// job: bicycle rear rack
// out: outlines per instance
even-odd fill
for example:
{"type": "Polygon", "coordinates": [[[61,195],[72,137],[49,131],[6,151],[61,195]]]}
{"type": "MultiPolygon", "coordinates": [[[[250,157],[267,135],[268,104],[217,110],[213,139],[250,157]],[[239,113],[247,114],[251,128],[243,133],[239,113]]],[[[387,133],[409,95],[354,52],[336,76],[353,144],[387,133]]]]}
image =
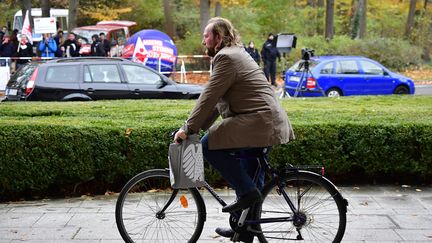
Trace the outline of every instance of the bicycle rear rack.
{"type": "Polygon", "coordinates": [[[325,169],[323,165],[299,165],[285,164],[287,165],[279,166],[277,168],[278,171],[295,172],[301,170],[309,171],[317,173],[322,175],[323,177],[325,173],[325,169]]]}

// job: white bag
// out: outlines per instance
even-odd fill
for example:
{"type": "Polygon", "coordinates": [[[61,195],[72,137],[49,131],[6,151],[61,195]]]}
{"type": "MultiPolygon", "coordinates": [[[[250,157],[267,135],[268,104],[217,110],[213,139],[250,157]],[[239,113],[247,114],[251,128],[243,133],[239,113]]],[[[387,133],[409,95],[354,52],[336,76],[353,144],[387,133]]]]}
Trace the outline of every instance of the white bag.
{"type": "Polygon", "coordinates": [[[169,156],[168,154],[170,173],[170,178],[171,186],[176,189],[187,188],[199,187],[204,186],[205,182],[204,173],[204,164],[202,150],[202,146],[198,135],[194,134],[193,135],[189,135],[187,139],[183,141],[179,144],[170,144],[169,149],[169,156]]]}

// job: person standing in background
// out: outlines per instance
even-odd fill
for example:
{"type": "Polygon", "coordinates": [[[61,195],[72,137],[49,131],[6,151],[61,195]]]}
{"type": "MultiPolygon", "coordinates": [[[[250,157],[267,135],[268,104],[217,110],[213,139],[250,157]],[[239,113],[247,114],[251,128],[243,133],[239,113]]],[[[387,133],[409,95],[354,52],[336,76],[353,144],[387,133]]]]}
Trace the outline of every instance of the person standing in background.
{"type": "Polygon", "coordinates": [[[91,53],[92,56],[98,56],[105,57],[106,55],[105,49],[104,48],[102,44],[99,39],[99,36],[96,34],[92,36],[91,53]]]}
{"type": "Polygon", "coordinates": [[[33,57],[33,46],[29,41],[26,35],[24,34],[23,33],[20,37],[20,41],[18,49],[17,56],[21,58],[27,58],[25,59],[21,59],[17,60],[17,69],[24,65],[26,63],[31,62],[31,57],[33,57]]]}
{"type": "Polygon", "coordinates": [[[106,56],[110,56],[110,50],[111,48],[109,40],[106,39],[105,33],[101,32],[99,35],[99,37],[100,41],[104,48],[106,55],[106,56]]]}
{"type": "Polygon", "coordinates": [[[5,37],[6,35],[9,36],[9,32],[7,27],[5,26],[3,26],[1,30],[3,33],[5,37]]]}
{"type": "MultiPolygon", "coordinates": [[[[55,37],[54,38],[55,41],[57,46],[60,47],[63,45],[64,41],[63,34],[64,34],[62,30],[60,29],[59,29],[55,37]]],[[[61,57],[63,56],[63,52],[62,52],[61,48],[58,48],[55,54],[56,57],[61,57]]]]}
{"type": "Polygon", "coordinates": [[[274,34],[270,33],[267,40],[263,45],[263,47],[261,51],[261,56],[263,60],[264,64],[264,72],[269,82],[274,86],[276,86],[276,70],[277,72],[276,59],[280,60],[281,56],[274,43],[274,34]]]}
{"type": "MultiPolygon", "coordinates": [[[[17,49],[13,42],[11,40],[10,36],[6,35],[3,38],[3,39],[0,46],[0,56],[2,57],[6,57],[10,58],[16,56],[16,53],[17,49]]],[[[11,66],[11,59],[5,59],[1,59],[1,66],[6,66],[6,60],[7,60],[8,67],[9,66],[11,66]]]]}
{"type": "Polygon", "coordinates": [[[39,50],[41,53],[41,57],[55,57],[55,53],[57,50],[57,46],[54,40],[51,35],[52,34],[47,33],[45,34],[43,34],[43,39],[39,44],[39,50]]]}
{"type": "MultiPolygon", "coordinates": [[[[0,50],[1,50],[3,43],[3,39],[4,35],[3,31],[0,30],[0,50]]],[[[1,58],[1,53],[0,56],[1,58]]]]}
{"type": "Polygon", "coordinates": [[[248,47],[246,49],[247,53],[248,52],[258,65],[259,65],[261,60],[258,49],[255,48],[254,43],[253,41],[250,41],[248,47]]]}
{"type": "Polygon", "coordinates": [[[66,40],[65,41],[61,47],[61,51],[63,52],[63,56],[68,57],[77,57],[81,54],[79,54],[80,46],[77,40],[76,39],[76,35],[72,32],[68,34],[68,39],[66,40]]]}

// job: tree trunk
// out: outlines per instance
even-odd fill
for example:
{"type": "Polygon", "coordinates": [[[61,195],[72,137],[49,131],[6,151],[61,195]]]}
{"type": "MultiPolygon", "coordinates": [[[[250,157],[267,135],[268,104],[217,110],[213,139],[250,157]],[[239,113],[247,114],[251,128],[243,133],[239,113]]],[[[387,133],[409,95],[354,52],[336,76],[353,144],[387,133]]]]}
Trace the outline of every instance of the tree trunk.
{"type": "Polygon", "coordinates": [[[334,0],[326,0],[326,11],[325,36],[326,40],[330,40],[333,38],[334,32],[334,0]]]}
{"type": "Polygon", "coordinates": [[[423,60],[427,62],[431,61],[431,56],[430,54],[431,50],[430,45],[426,45],[428,46],[424,47],[422,57],[423,60]]]}
{"type": "Polygon", "coordinates": [[[31,12],[32,4],[31,5],[31,0],[20,0],[22,15],[22,25],[24,22],[25,15],[28,9],[29,13],[29,17],[31,29],[34,30],[34,24],[31,12]]]}
{"type": "Polygon", "coordinates": [[[215,15],[216,17],[220,17],[221,15],[222,6],[220,2],[221,1],[217,1],[215,7],[215,15]]]}
{"type": "Polygon", "coordinates": [[[352,0],[351,3],[350,18],[351,34],[351,38],[354,39],[357,37],[359,26],[358,7],[358,0],[352,0]]]}
{"type": "Polygon", "coordinates": [[[69,9],[68,26],[68,32],[71,32],[72,29],[76,27],[77,27],[77,14],[79,2],[79,0],[69,0],[69,9]]]}
{"type": "MultiPolygon", "coordinates": [[[[428,29],[426,33],[424,33],[428,36],[426,44],[424,48],[423,59],[424,60],[427,62],[431,61],[431,55],[432,37],[432,24],[430,24],[429,31],[428,29]]],[[[423,15],[425,15],[427,10],[428,2],[428,0],[426,0],[424,1],[423,10],[423,15]]]]}
{"type": "Polygon", "coordinates": [[[359,26],[357,38],[362,39],[365,37],[366,33],[366,23],[367,17],[366,19],[367,7],[367,0],[358,0],[358,8],[359,22],[359,26]]]}
{"type": "Polygon", "coordinates": [[[317,22],[316,31],[318,35],[323,35],[324,33],[323,24],[322,26],[323,20],[323,16],[325,4],[324,0],[318,0],[317,3],[317,22]]]}
{"type": "Polygon", "coordinates": [[[50,11],[51,5],[49,0],[41,0],[41,5],[42,17],[50,17],[50,11]]]}
{"type": "Polygon", "coordinates": [[[175,39],[175,25],[173,21],[172,14],[171,1],[169,0],[164,0],[163,3],[165,19],[165,23],[166,33],[173,39],[175,39]]]}
{"type": "Polygon", "coordinates": [[[410,0],[409,12],[408,15],[405,31],[405,37],[408,38],[410,37],[412,30],[412,29],[414,25],[414,21],[416,6],[416,0],[410,0]]]}
{"type": "Polygon", "coordinates": [[[200,0],[200,26],[201,36],[204,32],[204,30],[210,17],[210,0],[200,0]]]}

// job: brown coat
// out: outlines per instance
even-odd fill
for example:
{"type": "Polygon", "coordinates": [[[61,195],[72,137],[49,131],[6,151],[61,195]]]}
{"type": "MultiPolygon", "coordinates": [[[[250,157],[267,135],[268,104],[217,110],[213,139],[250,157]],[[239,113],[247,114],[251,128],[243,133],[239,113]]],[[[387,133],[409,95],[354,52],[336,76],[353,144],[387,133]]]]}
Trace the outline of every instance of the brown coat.
{"type": "Polygon", "coordinates": [[[244,49],[240,47],[225,47],[217,53],[213,60],[213,70],[210,79],[195,106],[184,127],[187,133],[197,133],[201,129],[205,130],[209,128],[209,149],[264,147],[286,143],[295,137],[286,113],[281,106],[266,78],[262,70],[244,49]],[[221,122],[212,125],[219,115],[223,118],[221,122]]]}

